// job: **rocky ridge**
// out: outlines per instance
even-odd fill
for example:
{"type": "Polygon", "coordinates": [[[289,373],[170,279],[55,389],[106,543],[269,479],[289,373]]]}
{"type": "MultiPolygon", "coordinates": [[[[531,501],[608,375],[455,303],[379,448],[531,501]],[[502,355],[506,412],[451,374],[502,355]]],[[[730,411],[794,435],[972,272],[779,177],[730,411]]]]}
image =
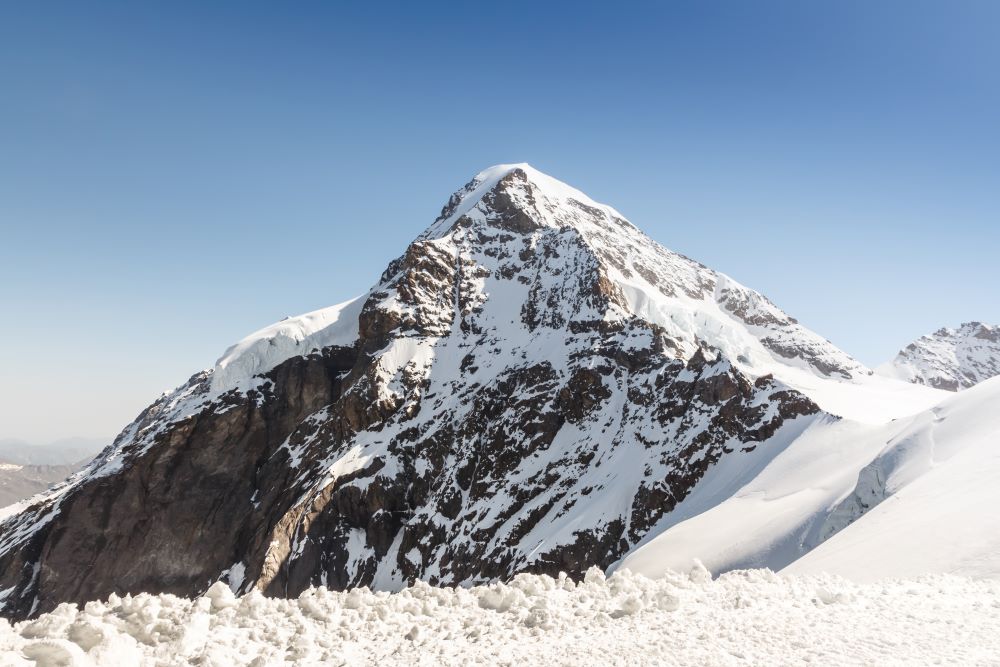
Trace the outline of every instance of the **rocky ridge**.
{"type": "Polygon", "coordinates": [[[881,375],[949,391],[957,391],[971,387],[987,379],[1000,375],[1000,326],[968,321],[957,328],[945,327],[921,337],[901,350],[893,360],[879,367],[876,371],[881,375]]]}

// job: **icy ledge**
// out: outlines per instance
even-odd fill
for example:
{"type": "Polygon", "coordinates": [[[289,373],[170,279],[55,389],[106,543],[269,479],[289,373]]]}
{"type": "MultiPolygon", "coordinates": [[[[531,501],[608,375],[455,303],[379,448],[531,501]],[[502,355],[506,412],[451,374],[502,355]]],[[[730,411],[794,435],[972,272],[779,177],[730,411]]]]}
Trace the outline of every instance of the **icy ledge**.
{"type": "Polygon", "coordinates": [[[349,301],[294,317],[290,317],[255,332],[228,348],[216,363],[213,371],[211,383],[212,392],[218,394],[243,386],[255,376],[266,373],[282,362],[294,356],[300,356],[334,345],[351,346],[358,337],[358,317],[366,299],[362,295],[349,301]]]}
{"type": "Polygon", "coordinates": [[[114,665],[427,664],[656,664],[660,665],[815,664],[987,664],[1000,655],[1000,582],[938,576],[861,585],[830,576],[785,578],[766,570],[734,571],[713,581],[707,571],[698,567],[688,575],[669,572],[657,581],[622,571],[608,578],[593,568],[582,582],[521,574],[510,583],[464,589],[435,588],[423,583],[393,594],[358,589],[343,593],[311,588],[294,600],[265,598],[256,592],[238,599],[220,582],[195,601],[168,595],[141,595],[88,603],[82,611],[67,603],[38,619],[13,626],[0,618],[0,649],[10,664],[114,665]]]}

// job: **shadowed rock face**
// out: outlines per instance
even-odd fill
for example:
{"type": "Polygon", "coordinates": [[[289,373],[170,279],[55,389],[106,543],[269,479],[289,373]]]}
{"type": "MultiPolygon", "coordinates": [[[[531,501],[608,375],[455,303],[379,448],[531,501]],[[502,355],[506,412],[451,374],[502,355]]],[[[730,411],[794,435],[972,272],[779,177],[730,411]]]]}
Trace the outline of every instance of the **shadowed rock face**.
{"type": "MultiPolygon", "coordinates": [[[[15,585],[17,590],[5,600],[10,614],[19,617],[35,611],[45,611],[61,601],[81,602],[117,593],[157,590],[185,595],[202,588],[238,559],[233,555],[257,551],[272,522],[268,513],[281,511],[293,500],[284,493],[290,470],[272,457],[287,435],[305,416],[334,399],[339,391],[338,372],[352,365],[357,353],[351,349],[330,349],[308,357],[291,359],[271,373],[274,388],[265,395],[226,396],[196,415],[175,423],[156,438],[154,445],[143,453],[128,457],[128,464],[115,474],[79,478],[55,506],[53,517],[2,557],[4,588],[15,585]]],[[[17,524],[6,524],[4,538],[17,524]]],[[[42,512],[34,511],[25,518],[34,518],[42,512]]],[[[47,502],[40,510],[52,510],[47,502]]]]}
{"type": "MultiPolygon", "coordinates": [[[[56,492],[0,526],[0,588],[4,612],[15,619],[50,610],[57,604],[143,591],[196,595],[221,578],[241,593],[255,587],[271,595],[296,595],[309,585],[397,587],[417,579],[442,584],[482,582],[524,571],[580,575],[590,566],[608,567],[634,545],[722,459],[751,451],[792,420],[819,412],[815,403],[768,376],[753,378],[704,341],[681,338],[633,313],[609,256],[614,248],[594,240],[630,234],[634,242],[652,243],[618,216],[584,202],[557,205],[522,170],[513,170],[486,192],[478,206],[459,216],[461,193],[452,198],[436,225],[389,266],[361,308],[355,341],[287,359],[246,385],[213,394],[210,371],[201,374],[148,408],[95,463],[56,492]]],[[[655,278],[658,293],[713,299],[714,273],[655,245],[654,263],[625,253],[614,261],[655,278]]],[[[793,327],[795,320],[784,320],[731,290],[726,298],[758,326],[793,327]]],[[[818,342],[807,351],[847,375],[818,342]]]]}

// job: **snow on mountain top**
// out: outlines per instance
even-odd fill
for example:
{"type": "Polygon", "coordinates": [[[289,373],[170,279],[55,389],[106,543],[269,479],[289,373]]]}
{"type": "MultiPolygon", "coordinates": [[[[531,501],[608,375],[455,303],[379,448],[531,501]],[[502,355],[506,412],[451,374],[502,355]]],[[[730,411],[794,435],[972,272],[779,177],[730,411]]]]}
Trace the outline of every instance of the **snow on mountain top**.
{"type": "Polygon", "coordinates": [[[480,172],[468,183],[453,195],[439,217],[419,238],[424,239],[435,238],[447,232],[456,221],[476,207],[487,193],[491,191],[503,180],[515,172],[523,173],[528,181],[552,203],[558,206],[573,201],[604,211],[619,218],[624,217],[610,206],[596,202],[583,192],[536,169],[527,163],[497,164],[480,172]]]}
{"type": "Polygon", "coordinates": [[[988,378],[1000,375],[1000,326],[984,324],[979,322],[967,322],[956,329],[942,328],[933,333],[921,337],[902,350],[893,360],[878,367],[877,372],[883,376],[952,391],[956,391],[970,387],[988,378]]]}
{"type": "MultiPolygon", "coordinates": [[[[363,296],[343,303],[294,317],[290,317],[254,332],[226,350],[212,369],[211,392],[218,394],[241,387],[247,387],[251,378],[266,373],[284,360],[332,345],[351,345],[357,337],[358,318],[365,301],[363,296]]],[[[526,163],[496,165],[482,171],[467,185],[453,195],[447,207],[448,215],[440,217],[418,238],[427,239],[445,233],[459,218],[468,213],[504,178],[516,170],[526,174],[534,186],[542,188],[546,196],[563,205],[568,199],[621,216],[612,208],[595,202],[582,192],[535,169],[526,163]]]]}
{"type": "MultiPolygon", "coordinates": [[[[676,345],[678,357],[690,357],[703,343],[720,350],[752,377],[771,374],[803,392],[837,415],[881,421],[918,411],[939,398],[916,389],[903,391],[889,383],[872,380],[870,370],[780,310],[764,296],[703,265],[657,244],[612,208],[525,163],[495,165],[483,171],[452,195],[439,217],[414,242],[439,246],[441,254],[455,256],[468,242],[459,221],[486,229],[499,218],[521,233],[536,235],[573,228],[584,242],[589,252],[599,261],[609,281],[617,317],[638,317],[661,327],[676,345]],[[815,378],[865,385],[864,392],[852,392],[815,378]]],[[[366,299],[359,299],[268,326],[227,350],[214,369],[211,385],[213,394],[253,385],[247,380],[269,370],[283,360],[325,345],[349,345],[357,335],[357,319],[366,299]]],[[[561,284],[569,278],[557,264],[569,266],[566,258],[553,257],[551,292],[565,293],[561,284]]],[[[500,283],[487,289],[486,297],[492,292],[511,291],[500,283]]],[[[463,259],[482,263],[486,257],[463,259]]],[[[383,287],[377,283],[372,294],[383,287]]]]}
{"type": "MultiPolygon", "coordinates": [[[[456,257],[468,243],[459,221],[486,229],[499,218],[519,232],[537,238],[539,234],[575,230],[584,246],[568,245],[569,252],[588,254],[600,263],[614,302],[605,317],[637,317],[658,326],[675,344],[677,357],[688,358],[704,345],[718,349],[752,378],[770,374],[806,394],[824,409],[844,417],[879,422],[914,413],[940,399],[934,391],[873,377],[868,369],[828,341],[798,323],[761,294],[716,271],[656,243],[611,207],[597,202],[580,191],[524,163],[490,166],[453,194],[439,216],[415,241],[411,249],[423,244],[439,245],[442,256],[456,257]]],[[[256,386],[260,377],[285,360],[333,345],[351,346],[358,337],[358,318],[368,299],[394,277],[386,274],[367,296],[282,321],[259,330],[229,348],[203,378],[208,378],[208,395],[190,383],[167,395],[163,405],[184,415],[211,398],[235,389],[244,391],[256,386]]],[[[548,260],[550,277],[538,276],[546,292],[516,297],[531,300],[567,296],[568,267],[587,267],[592,259],[555,257],[548,260]]],[[[518,311],[521,305],[500,303],[514,297],[507,281],[490,281],[483,293],[495,309],[518,311]]],[[[491,263],[497,251],[484,248],[462,262],[491,263]]],[[[496,333],[504,338],[517,335],[513,328],[496,333]]]]}
{"type": "Polygon", "coordinates": [[[212,391],[219,393],[235,388],[250,378],[266,373],[283,361],[293,356],[303,355],[333,345],[350,346],[358,336],[358,316],[364,303],[364,297],[357,297],[349,301],[294,317],[290,317],[254,332],[226,350],[214,366],[212,378],[212,391]]]}
{"type": "Polygon", "coordinates": [[[296,599],[267,598],[256,592],[236,598],[223,583],[215,583],[203,597],[191,600],[169,595],[112,596],[107,602],[89,602],[83,610],[68,604],[35,620],[11,624],[0,619],[0,647],[13,665],[47,664],[162,665],[362,664],[397,665],[552,665],[556,664],[761,665],[823,664],[873,665],[960,664],[992,664],[1000,651],[1000,589],[995,582],[940,576],[863,586],[834,577],[783,577],[759,569],[725,574],[715,580],[701,567],[687,575],[672,573],[657,582],[624,572],[606,579],[594,570],[582,581],[521,574],[508,583],[468,588],[437,588],[421,583],[389,595],[362,588],[341,593],[320,588],[308,589],[296,599]]]}
{"type": "Polygon", "coordinates": [[[927,475],[926,451],[934,462],[956,448],[935,448],[937,413],[920,413],[948,393],[878,376],[746,286],[654,242],[614,211],[527,167],[506,166],[489,170],[453,196],[436,222],[388,266],[367,296],[263,328],[226,351],[216,366],[150,405],[86,471],[51,491],[2,525],[0,605],[21,617],[117,591],[170,590],[196,594],[215,582],[295,596],[311,584],[397,590],[410,581],[473,585],[530,571],[584,573],[588,566],[621,564],[658,577],[699,557],[715,571],[753,566],[784,567],[825,540],[836,540],[878,500],[905,493],[927,475]],[[210,541],[190,542],[192,531],[213,534],[210,541]]]}
{"type": "Polygon", "coordinates": [[[824,375],[846,379],[868,375],[868,369],[825,340],[801,326],[763,296],[689,258],[669,250],[649,238],[613,208],[595,201],[580,191],[525,164],[498,165],[484,171],[452,196],[436,222],[418,238],[430,241],[460,232],[453,228],[461,220],[482,225],[499,218],[523,232],[535,228],[574,229],[603,266],[608,278],[621,296],[618,304],[628,313],[664,327],[669,335],[687,346],[681,353],[689,355],[697,348],[696,339],[720,348],[747,370],[759,376],[790,365],[824,375]]]}

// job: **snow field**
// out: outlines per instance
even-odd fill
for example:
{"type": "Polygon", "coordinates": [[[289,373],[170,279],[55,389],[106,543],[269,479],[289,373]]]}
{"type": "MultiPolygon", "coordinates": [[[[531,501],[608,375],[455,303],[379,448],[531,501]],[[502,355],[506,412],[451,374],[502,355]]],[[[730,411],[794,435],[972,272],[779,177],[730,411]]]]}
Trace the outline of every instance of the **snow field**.
{"type": "Polygon", "coordinates": [[[189,600],[169,595],[112,596],[107,602],[89,602],[81,609],[65,603],[51,613],[13,626],[0,619],[0,665],[276,665],[280,664],[381,665],[487,664],[492,665],[706,665],[783,664],[976,665],[1000,664],[1000,582],[939,575],[862,585],[832,576],[787,577],[764,570],[733,571],[713,580],[705,568],[697,567],[688,574],[668,572],[657,581],[622,570],[607,578],[595,568],[582,581],[521,574],[508,583],[464,588],[436,588],[420,582],[395,594],[357,589],[345,593],[310,588],[297,599],[272,599],[255,592],[237,599],[225,585],[217,582],[201,599],[189,600]]]}

